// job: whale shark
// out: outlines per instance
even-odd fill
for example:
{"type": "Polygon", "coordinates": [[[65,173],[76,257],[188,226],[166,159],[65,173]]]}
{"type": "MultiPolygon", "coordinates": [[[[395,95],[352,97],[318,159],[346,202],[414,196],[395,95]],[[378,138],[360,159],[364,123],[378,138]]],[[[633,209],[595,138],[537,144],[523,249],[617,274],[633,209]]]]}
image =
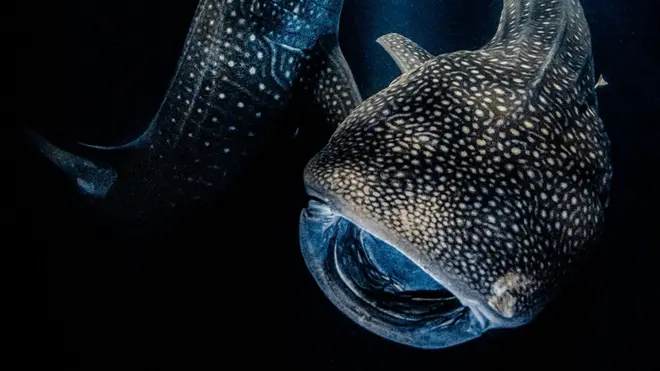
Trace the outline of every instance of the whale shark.
{"type": "Polygon", "coordinates": [[[307,268],[330,301],[351,320],[378,336],[413,347],[429,349],[446,348],[470,341],[493,329],[515,328],[530,323],[563,287],[602,234],[612,175],[610,140],[598,112],[594,66],[589,27],[579,0],[504,0],[500,21],[494,37],[480,49],[458,51],[434,56],[400,34],[387,34],[377,40],[393,58],[403,73],[387,87],[359,104],[340,125],[322,150],[308,162],[303,176],[310,202],[300,216],[300,245],[307,268]]]}
{"type": "Polygon", "coordinates": [[[78,143],[58,147],[38,133],[28,130],[29,135],[42,153],[74,181],[81,194],[98,209],[110,215],[143,220],[152,219],[184,205],[210,202],[219,197],[268,149],[277,148],[285,137],[306,122],[311,132],[324,125],[334,129],[361,100],[350,70],[339,48],[337,36],[343,0],[295,1],[260,0],[201,0],[198,5],[173,77],[160,107],[142,135],[124,145],[107,147],[78,143]],[[305,105],[315,117],[298,117],[294,124],[283,123],[284,117],[296,117],[287,113],[291,107],[305,105]]]}

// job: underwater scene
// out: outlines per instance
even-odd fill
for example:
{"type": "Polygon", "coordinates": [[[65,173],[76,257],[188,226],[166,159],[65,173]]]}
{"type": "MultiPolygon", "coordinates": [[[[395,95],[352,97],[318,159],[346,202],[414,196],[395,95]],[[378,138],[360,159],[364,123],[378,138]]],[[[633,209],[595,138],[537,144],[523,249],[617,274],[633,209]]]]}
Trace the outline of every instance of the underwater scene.
{"type": "Polygon", "coordinates": [[[12,231],[30,253],[36,283],[30,284],[37,338],[29,359],[50,369],[247,369],[265,367],[311,370],[389,370],[433,367],[445,370],[499,370],[548,368],[624,370],[652,370],[660,281],[657,277],[660,175],[660,63],[655,1],[603,0],[255,0],[97,1],[15,3],[27,27],[15,29],[16,136],[12,138],[16,188],[12,231]]]}

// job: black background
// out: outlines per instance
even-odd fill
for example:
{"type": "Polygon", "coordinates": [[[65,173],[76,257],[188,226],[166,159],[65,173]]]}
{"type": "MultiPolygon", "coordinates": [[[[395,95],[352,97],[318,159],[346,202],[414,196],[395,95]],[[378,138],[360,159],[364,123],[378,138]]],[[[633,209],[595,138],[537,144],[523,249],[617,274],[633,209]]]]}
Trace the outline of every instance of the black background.
{"type": "MultiPolygon", "coordinates": [[[[253,363],[307,369],[407,369],[427,367],[448,370],[542,368],[656,369],[658,279],[660,160],[660,68],[656,3],[652,1],[582,0],[592,30],[597,72],[605,74],[611,85],[599,91],[601,114],[612,139],[615,174],[604,239],[576,279],[532,324],[516,330],[495,331],[464,345],[440,351],[419,351],[378,338],[347,319],[328,302],[306,270],[297,245],[297,217],[304,204],[300,173],[305,160],[295,145],[283,144],[240,186],[230,201],[205,214],[149,237],[128,236],[128,232],[92,223],[67,179],[28,147],[21,136],[8,140],[16,146],[10,159],[15,167],[16,192],[8,197],[16,206],[13,233],[7,245],[30,252],[28,262],[36,262],[35,281],[25,290],[35,302],[30,322],[36,324],[35,347],[30,347],[30,359],[54,368],[98,369],[107,366],[153,369],[206,364],[215,368],[242,369],[253,363]]],[[[18,26],[12,29],[17,45],[14,67],[16,123],[39,129],[55,141],[77,140],[99,144],[120,144],[142,132],[161,101],[174,68],[197,1],[102,1],[24,2],[15,4],[18,26]]],[[[498,0],[346,0],[339,40],[365,97],[386,86],[397,74],[395,66],[373,41],[383,33],[401,32],[436,54],[464,48],[477,48],[493,34],[501,5],[498,0]]]]}

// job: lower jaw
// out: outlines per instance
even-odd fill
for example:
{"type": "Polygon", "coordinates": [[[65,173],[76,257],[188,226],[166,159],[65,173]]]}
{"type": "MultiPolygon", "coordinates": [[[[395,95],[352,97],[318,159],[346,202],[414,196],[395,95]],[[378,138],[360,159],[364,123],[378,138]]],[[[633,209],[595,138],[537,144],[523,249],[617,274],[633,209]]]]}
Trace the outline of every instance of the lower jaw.
{"type": "Polygon", "coordinates": [[[478,316],[448,291],[424,273],[394,248],[377,239],[336,213],[326,204],[312,200],[301,216],[300,227],[300,239],[302,251],[307,267],[326,296],[348,317],[366,329],[384,338],[413,347],[429,349],[438,349],[453,346],[478,337],[488,328],[483,316],[478,316]],[[385,254],[381,260],[369,247],[385,254]]]}

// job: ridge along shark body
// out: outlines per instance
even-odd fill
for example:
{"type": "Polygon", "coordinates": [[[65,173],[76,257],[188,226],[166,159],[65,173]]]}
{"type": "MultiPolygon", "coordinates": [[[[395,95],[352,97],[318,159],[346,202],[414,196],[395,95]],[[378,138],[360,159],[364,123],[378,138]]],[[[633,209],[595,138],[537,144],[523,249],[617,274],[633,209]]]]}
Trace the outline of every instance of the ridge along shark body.
{"type": "Polygon", "coordinates": [[[311,201],[301,216],[301,246],[307,266],[326,295],[345,314],[365,328],[387,339],[420,348],[445,348],[476,338],[489,329],[516,327],[529,323],[552,297],[602,229],[611,176],[609,140],[598,114],[589,28],[578,0],[504,0],[500,24],[494,39],[477,51],[460,51],[435,57],[398,34],[385,35],[378,40],[393,57],[404,73],[387,88],[361,103],[338,128],[324,149],[307,164],[304,179],[311,201]]]}
{"type": "Polygon", "coordinates": [[[198,201],[209,202],[235,180],[254,158],[293,131],[280,122],[293,103],[311,106],[317,119],[327,121],[318,125],[337,125],[361,99],[337,42],[337,32],[343,0],[295,1],[261,0],[201,0],[198,6],[173,79],[160,108],[146,131],[135,141],[119,147],[104,147],[77,145],[75,149],[80,155],[58,148],[36,133],[29,132],[43,154],[75,180],[81,192],[91,198],[103,211],[114,210],[115,215],[144,219],[153,217],[180,205],[198,201]]]}

